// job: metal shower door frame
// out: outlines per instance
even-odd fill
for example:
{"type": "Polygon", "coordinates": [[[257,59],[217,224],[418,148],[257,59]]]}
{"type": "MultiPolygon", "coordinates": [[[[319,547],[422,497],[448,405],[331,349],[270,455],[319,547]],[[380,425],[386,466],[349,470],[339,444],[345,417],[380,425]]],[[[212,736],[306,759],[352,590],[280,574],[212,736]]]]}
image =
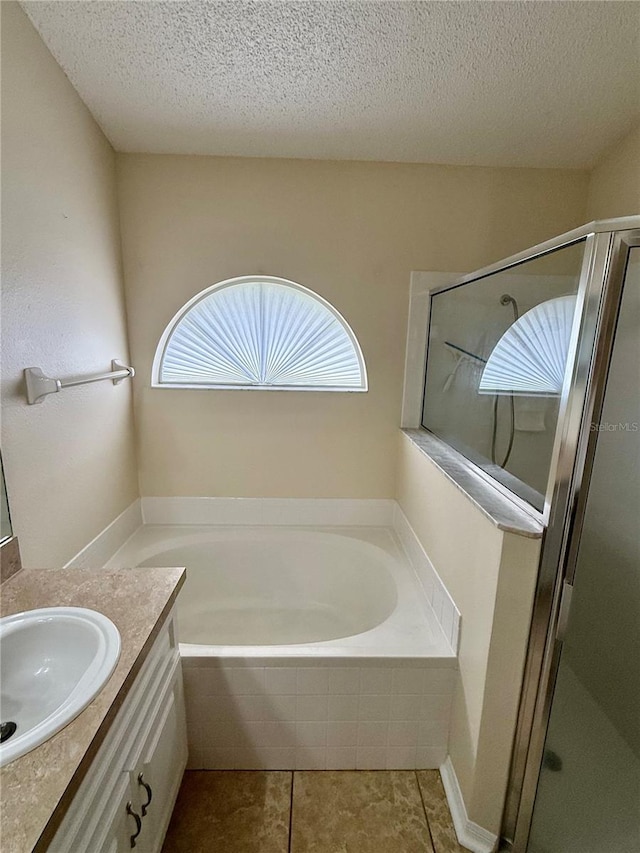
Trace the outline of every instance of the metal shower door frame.
{"type": "Polygon", "coordinates": [[[561,433],[557,435],[552,485],[548,494],[548,524],[544,537],[534,602],[521,697],[501,838],[503,845],[517,853],[526,853],[552,700],[569,610],[577,557],[598,433],[590,427],[601,415],[628,257],[632,247],[640,246],[640,218],[620,220],[623,230],[616,230],[617,221],[608,222],[609,230],[594,231],[587,239],[579,293],[584,298],[572,375],[563,392],[562,404],[565,408],[561,433]]]}

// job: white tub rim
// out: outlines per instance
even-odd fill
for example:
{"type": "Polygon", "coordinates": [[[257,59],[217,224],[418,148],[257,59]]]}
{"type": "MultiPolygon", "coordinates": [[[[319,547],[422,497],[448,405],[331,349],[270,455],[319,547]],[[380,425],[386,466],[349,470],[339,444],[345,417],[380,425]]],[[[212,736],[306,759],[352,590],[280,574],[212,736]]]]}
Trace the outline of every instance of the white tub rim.
{"type": "Polygon", "coordinates": [[[308,643],[280,645],[219,645],[180,643],[180,654],[189,659],[217,658],[240,661],[245,660],[263,661],[274,660],[313,661],[342,659],[405,661],[420,659],[425,666],[456,666],[457,658],[441,629],[415,572],[393,529],[381,526],[358,527],[305,525],[183,525],[147,524],[140,527],[107,563],[107,568],[133,564],[126,555],[137,547],[135,563],[143,562],[155,555],[185,545],[199,544],[221,537],[236,536],[241,539],[251,530],[275,539],[285,535],[324,534],[374,544],[395,559],[389,566],[398,588],[398,603],[391,616],[379,625],[363,633],[344,638],[308,643]],[[415,621],[423,622],[421,636],[401,624],[404,605],[408,605],[415,621]]]}

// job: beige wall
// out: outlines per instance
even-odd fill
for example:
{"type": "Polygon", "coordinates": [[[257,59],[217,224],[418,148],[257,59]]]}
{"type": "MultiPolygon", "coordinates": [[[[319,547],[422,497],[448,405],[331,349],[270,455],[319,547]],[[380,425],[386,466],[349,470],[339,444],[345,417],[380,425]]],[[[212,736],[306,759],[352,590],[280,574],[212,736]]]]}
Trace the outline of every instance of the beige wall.
{"type": "Polygon", "coordinates": [[[459,651],[459,677],[453,703],[449,751],[470,819],[491,832],[499,833],[517,711],[539,552],[539,541],[504,533],[492,524],[471,502],[404,434],[400,433],[398,463],[397,500],[461,612],[461,643],[459,651]]]}
{"type": "Polygon", "coordinates": [[[396,430],[399,426],[410,270],[415,269],[470,270],[580,224],[586,200],[587,176],[582,172],[392,164],[145,155],[117,155],[131,350],[140,377],[136,384],[136,413],[142,494],[149,495],[336,497],[392,497],[394,491],[396,430]],[[150,389],[150,373],[155,347],[168,321],[189,298],[214,282],[249,273],[273,274],[297,281],[326,297],[347,319],[361,342],[369,373],[370,391],[366,394],[150,389]]]}
{"type": "Polygon", "coordinates": [[[128,358],[122,288],[114,155],[112,148],[17,4],[3,1],[2,10],[2,413],[2,449],[14,530],[19,536],[26,566],[61,566],[137,497],[130,383],[100,383],[50,396],[41,406],[26,405],[21,371],[28,366],[39,366],[53,377],[109,370],[112,357],[128,358]]]}
{"type": "Polygon", "coordinates": [[[640,214],[640,125],[605,153],[591,173],[589,188],[586,221],[600,219],[640,214]]]}

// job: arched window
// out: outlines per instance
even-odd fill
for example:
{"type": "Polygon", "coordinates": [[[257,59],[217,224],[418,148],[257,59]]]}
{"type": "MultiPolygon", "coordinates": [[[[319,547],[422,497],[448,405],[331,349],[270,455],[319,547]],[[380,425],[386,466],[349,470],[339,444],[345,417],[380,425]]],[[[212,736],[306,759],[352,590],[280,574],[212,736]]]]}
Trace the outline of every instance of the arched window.
{"type": "Polygon", "coordinates": [[[364,359],[355,335],[341,314],[323,298],[297,283],[276,277],[245,276],[224,281],[206,289],[187,302],[173,318],[162,335],[155,354],[152,373],[152,387],[284,390],[367,391],[367,379],[364,359]]]}

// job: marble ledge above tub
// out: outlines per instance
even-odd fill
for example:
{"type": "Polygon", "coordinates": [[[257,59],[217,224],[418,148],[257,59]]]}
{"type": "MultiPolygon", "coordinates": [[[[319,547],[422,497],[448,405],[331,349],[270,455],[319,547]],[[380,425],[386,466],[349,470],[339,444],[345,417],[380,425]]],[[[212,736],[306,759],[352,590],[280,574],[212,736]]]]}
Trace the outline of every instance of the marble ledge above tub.
{"type": "Polygon", "coordinates": [[[90,765],[173,606],[185,576],[184,568],[146,568],[113,570],[64,569],[23,569],[2,584],[1,615],[5,616],[36,608],[61,605],[84,607],[104,613],[116,624],[121,636],[121,653],[116,668],[104,687],[91,703],[63,729],[43,744],[1,768],[0,823],[2,827],[2,850],[8,853],[46,850],[90,765]]]}
{"type": "Polygon", "coordinates": [[[447,478],[451,482],[500,530],[529,538],[541,538],[545,528],[533,515],[520,507],[474,472],[462,460],[458,452],[429,432],[419,429],[402,429],[403,433],[447,478]]]}

